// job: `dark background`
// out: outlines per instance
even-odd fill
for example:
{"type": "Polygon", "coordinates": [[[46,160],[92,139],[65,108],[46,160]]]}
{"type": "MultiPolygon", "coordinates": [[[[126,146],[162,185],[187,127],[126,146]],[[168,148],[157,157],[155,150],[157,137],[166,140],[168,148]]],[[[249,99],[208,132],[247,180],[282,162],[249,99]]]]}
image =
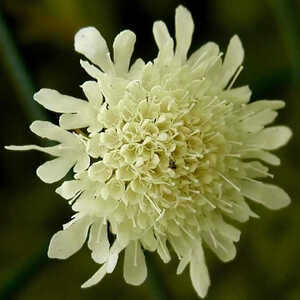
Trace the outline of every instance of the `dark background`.
{"type": "MultiPolygon", "coordinates": [[[[1,126],[0,134],[3,145],[41,143],[27,128],[35,118],[57,120],[57,116],[38,109],[32,99],[32,88],[27,79],[31,76],[34,92],[43,87],[56,89],[65,94],[82,97],[79,85],[90,78],[79,66],[80,57],[73,49],[73,38],[76,31],[84,26],[96,26],[111,45],[116,34],[123,29],[132,29],[137,35],[135,56],[150,60],[158,53],[152,36],[152,22],[158,19],[164,20],[168,25],[170,32],[174,34],[174,12],[177,5],[181,3],[191,10],[196,24],[192,50],[211,40],[217,42],[224,52],[231,36],[236,33],[241,37],[246,53],[243,71],[236,84],[240,85],[249,84],[253,91],[253,99],[284,99],[287,104],[276,123],[289,125],[295,134],[288,146],[278,152],[282,160],[282,166],[271,170],[275,175],[274,182],[284,188],[291,195],[292,203],[288,208],[273,212],[258,206],[253,208],[262,217],[241,225],[242,235],[236,259],[232,262],[224,264],[206,250],[206,255],[212,283],[207,300],[281,299],[286,300],[300,300],[300,255],[299,232],[300,227],[299,182],[299,158],[300,142],[299,137],[300,81],[300,2],[289,0],[217,0],[203,1],[143,0],[89,0],[9,0],[1,1],[0,62],[1,126]],[[27,75],[23,73],[18,57],[25,63],[27,75]],[[18,50],[19,56],[14,51],[10,37],[18,50]],[[3,23],[8,26],[8,36],[3,23]]],[[[38,152],[15,153],[2,150],[0,158],[1,183],[0,192],[0,298],[25,300],[38,299],[145,299],[163,299],[155,296],[158,291],[154,281],[148,280],[140,287],[132,287],[126,284],[122,277],[122,260],[115,271],[95,287],[85,290],[80,289],[80,284],[90,277],[99,267],[91,261],[87,246],[67,261],[48,260],[45,255],[50,237],[71,217],[71,211],[66,202],[54,193],[56,186],[40,182],[35,174],[35,170],[46,158],[38,152]]],[[[159,281],[168,294],[168,299],[197,299],[186,270],[180,277],[175,275],[177,262],[175,255],[172,262],[166,265],[153,255],[150,262],[157,272],[159,281]]]]}

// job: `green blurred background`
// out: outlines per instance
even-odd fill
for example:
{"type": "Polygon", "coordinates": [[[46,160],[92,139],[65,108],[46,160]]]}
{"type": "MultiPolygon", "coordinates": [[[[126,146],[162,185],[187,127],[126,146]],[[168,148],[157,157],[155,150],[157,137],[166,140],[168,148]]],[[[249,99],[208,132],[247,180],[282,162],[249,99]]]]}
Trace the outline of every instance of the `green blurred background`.
{"type": "MultiPolygon", "coordinates": [[[[132,29],[137,35],[135,57],[142,57],[147,60],[154,59],[157,50],[152,37],[152,22],[162,18],[174,34],[174,9],[181,3],[191,10],[196,25],[192,51],[209,40],[217,42],[224,51],[231,36],[236,33],[241,37],[246,53],[243,72],[237,81],[238,85],[249,84],[253,91],[253,99],[284,99],[288,105],[281,113],[277,123],[290,125],[294,132],[294,137],[287,147],[279,151],[283,166],[271,170],[275,175],[274,182],[288,191],[293,201],[290,207],[274,213],[255,205],[255,209],[261,218],[239,226],[243,231],[237,256],[233,262],[223,264],[207,250],[206,254],[212,283],[207,300],[281,299],[288,300],[300,300],[300,254],[299,231],[300,227],[299,182],[299,163],[298,154],[300,150],[299,126],[300,92],[300,2],[289,0],[218,0],[186,1],[162,0],[8,0],[1,1],[0,44],[1,141],[3,145],[41,143],[29,131],[28,126],[35,118],[57,120],[57,116],[38,109],[31,99],[32,88],[27,76],[33,81],[35,91],[43,87],[53,88],[70,95],[81,97],[79,85],[89,78],[79,66],[80,56],[73,51],[73,36],[79,28],[90,25],[98,28],[110,45],[118,32],[124,29],[132,29]],[[21,60],[25,63],[28,76],[23,74],[13,46],[17,48],[21,60]]],[[[57,185],[48,185],[40,182],[35,174],[35,168],[46,159],[43,155],[35,152],[17,153],[1,151],[0,264],[0,298],[25,300],[38,299],[145,299],[197,299],[187,272],[180,276],[176,276],[177,258],[165,266],[156,256],[151,255],[149,262],[156,275],[139,287],[126,285],[122,277],[122,260],[118,265],[116,271],[95,287],[85,290],[80,289],[80,285],[99,268],[91,261],[87,246],[67,261],[47,260],[46,250],[50,237],[71,217],[71,211],[66,202],[53,192],[57,185]],[[159,288],[164,289],[165,296],[159,293],[159,288]]]]}

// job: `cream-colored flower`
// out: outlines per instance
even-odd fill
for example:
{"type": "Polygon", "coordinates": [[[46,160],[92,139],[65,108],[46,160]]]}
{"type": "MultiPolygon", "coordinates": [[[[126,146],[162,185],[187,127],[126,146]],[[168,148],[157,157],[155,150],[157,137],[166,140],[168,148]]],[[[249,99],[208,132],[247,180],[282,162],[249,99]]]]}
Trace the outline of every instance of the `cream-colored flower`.
{"type": "Polygon", "coordinates": [[[174,250],[179,260],[177,275],[189,265],[192,284],[200,297],[205,297],[210,283],[203,248],[204,243],[224,262],[232,260],[236,253],[235,242],[239,241],[240,231],[225,221],[231,219],[243,222],[256,215],[247,204],[246,200],[257,202],[271,209],[279,209],[288,205],[290,201],[289,196],[277,186],[264,183],[260,179],[272,176],[264,164],[279,165],[279,159],[270,152],[286,144],[291,136],[290,128],[282,126],[266,127],[277,117],[277,110],[284,106],[284,102],[263,100],[249,103],[251,92],[247,86],[233,88],[234,83],[242,68],[244,53],[240,40],[236,35],[231,39],[224,58],[215,43],[209,42],[188,57],[188,53],[191,43],[194,26],[190,11],[179,5],[175,15],[176,47],[163,21],[155,22],[153,28],[154,37],[159,50],[157,58],[152,62],[145,63],[140,58],[130,66],[130,61],[135,41],[135,34],[127,30],[120,33],[113,43],[113,60],[101,34],[93,27],[82,28],[75,36],[75,49],[89,59],[94,65],[82,60],[81,65],[96,81],[85,82],[82,86],[88,102],[60,94],[54,90],[42,89],[33,98],[48,109],[61,113],[60,128],[47,122],[36,122],[31,126],[32,131],[42,136],[59,141],[60,145],[49,148],[34,146],[7,147],[13,150],[24,150],[35,149],[60,157],[38,169],[39,176],[46,182],[59,181],[75,163],[73,180],[64,182],[56,191],[69,202],[76,213],[73,220],[52,237],[49,248],[49,257],[65,259],[80,249],[87,237],[93,260],[103,266],[81,287],[88,287],[97,283],[107,274],[114,270],[120,253],[124,250],[124,278],[128,284],[139,285],[146,279],[147,269],[143,250],[156,251],[165,263],[170,261],[170,247],[174,250]],[[84,128],[73,133],[65,130],[84,128]]]}

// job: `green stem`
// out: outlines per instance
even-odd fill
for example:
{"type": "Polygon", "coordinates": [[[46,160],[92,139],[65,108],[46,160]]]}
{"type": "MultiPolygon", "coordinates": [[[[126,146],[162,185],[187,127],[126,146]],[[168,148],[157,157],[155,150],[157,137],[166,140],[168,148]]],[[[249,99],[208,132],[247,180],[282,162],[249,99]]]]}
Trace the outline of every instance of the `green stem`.
{"type": "Polygon", "coordinates": [[[158,300],[165,300],[170,299],[167,295],[167,291],[159,272],[156,262],[152,254],[146,251],[145,252],[146,259],[147,261],[148,275],[147,282],[153,299],[158,300]]]}
{"type": "Polygon", "coordinates": [[[49,261],[47,255],[47,251],[48,243],[46,247],[45,245],[40,252],[28,259],[26,264],[20,266],[17,270],[13,270],[13,272],[7,276],[9,278],[3,282],[0,291],[0,299],[7,300],[12,299],[16,294],[20,290],[35,276],[40,272],[42,267],[46,265],[49,261]]]}
{"type": "Polygon", "coordinates": [[[283,38],[284,39],[288,49],[291,61],[293,68],[293,80],[296,85],[300,76],[300,26],[298,23],[298,17],[296,14],[297,10],[293,8],[293,0],[269,0],[270,7],[272,8],[275,17],[279,26],[279,29],[283,38]]]}
{"type": "Polygon", "coordinates": [[[15,89],[18,95],[22,108],[25,112],[28,120],[32,121],[35,119],[45,120],[47,116],[39,107],[35,102],[32,97],[35,90],[31,79],[28,73],[18,50],[15,44],[12,36],[8,27],[6,23],[3,15],[0,10],[0,50],[1,58],[6,69],[11,79],[15,89]]]}

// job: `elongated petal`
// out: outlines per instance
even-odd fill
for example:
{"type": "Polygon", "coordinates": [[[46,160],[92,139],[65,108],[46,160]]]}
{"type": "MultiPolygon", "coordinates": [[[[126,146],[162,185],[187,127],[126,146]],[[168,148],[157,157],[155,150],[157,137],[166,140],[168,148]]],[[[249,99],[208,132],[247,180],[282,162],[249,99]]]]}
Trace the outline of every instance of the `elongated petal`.
{"type": "Polygon", "coordinates": [[[60,156],[61,152],[61,149],[58,144],[58,146],[46,147],[42,147],[35,145],[21,145],[23,146],[15,145],[11,145],[9,146],[5,146],[5,149],[9,150],[18,151],[22,151],[35,150],[39,151],[55,156],[60,156]]]}
{"type": "Polygon", "coordinates": [[[190,263],[190,275],[193,286],[199,296],[203,298],[206,296],[208,289],[210,285],[210,281],[208,272],[205,260],[203,249],[201,243],[202,242],[197,242],[197,245],[193,250],[190,263]]]}
{"type": "Polygon", "coordinates": [[[216,44],[212,42],[208,42],[192,54],[188,60],[188,64],[193,68],[196,68],[203,60],[208,58],[211,57],[217,57],[219,53],[219,46],[216,44]]]}
{"type": "Polygon", "coordinates": [[[88,127],[91,122],[91,121],[86,115],[78,113],[74,113],[76,114],[65,114],[61,115],[59,119],[59,123],[60,127],[67,130],[74,129],[78,129],[88,127]]]}
{"type": "Polygon", "coordinates": [[[225,262],[231,261],[236,255],[236,249],[234,244],[232,240],[222,235],[215,231],[214,232],[210,234],[206,233],[202,234],[205,241],[213,252],[217,255],[219,259],[225,262]]]}
{"type": "Polygon", "coordinates": [[[231,39],[228,46],[225,58],[223,64],[223,71],[222,86],[226,86],[229,81],[233,76],[236,72],[238,68],[242,63],[244,58],[244,51],[240,40],[238,36],[236,35],[231,38],[231,39]]]}
{"type": "Polygon", "coordinates": [[[166,25],[164,22],[160,21],[156,21],[153,26],[153,33],[155,40],[156,43],[159,49],[159,50],[163,50],[166,44],[172,44],[172,49],[173,47],[174,42],[170,35],[166,25]]]}
{"type": "Polygon", "coordinates": [[[85,170],[89,167],[90,162],[90,158],[88,154],[84,153],[79,157],[79,158],[76,163],[74,167],[74,172],[79,173],[85,170]]]}
{"type": "Polygon", "coordinates": [[[96,107],[100,107],[103,101],[103,95],[102,97],[100,86],[98,82],[94,81],[85,81],[81,86],[85,95],[91,104],[96,107]]]}
{"type": "Polygon", "coordinates": [[[191,261],[191,257],[192,251],[189,251],[189,253],[183,257],[182,258],[179,263],[176,271],[176,274],[179,275],[182,273],[190,262],[191,261]]]}
{"type": "Polygon", "coordinates": [[[46,162],[39,167],[36,172],[37,172],[38,177],[43,181],[47,183],[51,183],[56,182],[63,178],[73,166],[75,162],[64,157],[60,157],[53,160],[49,161],[46,162]]]}
{"type": "Polygon", "coordinates": [[[176,10],[175,20],[176,38],[176,44],[175,57],[182,63],[186,61],[187,54],[191,44],[193,32],[194,30],[194,23],[190,12],[184,7],[180,5],[176,10]]]}
{"type": "Polygon", "coordinates": [[[71,180],[69,181],[65,181],[61,186],[56,189],[56,193],[57,193],[61,196],[66,199],[70,199],[74,197],[84,186],[84,183],[80,180],[71,180]]]}
{"type": "Polygon", "coordinates": [[[252,136],[248,138],[247,143],[252,144],[256,147],[257,147],[268,150],[272,150],[277,149],[283,146],[288,142],[292,135],[292,134],[291,130],[287,127],[283,126],[273,126],[275,127],[270,127],[263,130],[257,134],[252,136]]]}
{"type": "Polygon", "coordinates": [[[80,64],[83,69],[92,77],[96,79],[100,79],[103,74],[99,69],[88,62],[83,60],[80,60],[80,64]]]}
{"type": "Polygon", "coordinates": [[[132,31],[128,30],[124,30],[116,36],[113,46],[114,50],[114,60],[116,71],[117,74],[122,75],[127,73],[128,71],[129,66],[131,57],[134,49],[134,45],[136,40],[136,36],[135,35],[132,31]]]}
{"type": "Polygon", "coordinates": [[[77,142],[77,140],[75,136],[71,133],[47,121],[34,121],[30,126],[31,131],[37,135],[41,137],[67,144],[73,144],[77,142]]]}
{"type": "Polygon", "coordinates": [[[106,270],[107,267],[105,263],[92,277],[81,285],[81,288],[87,288],[97,284],[98,283],[102,280],[107,273],[106,270]]]}
{"type": "Polygon", "coordinates": [[[265,206],[270,209],[280,209],[289,205],[290,203],[290,198],[286,192],[280,188],[274,185],[266,184],[256,181],[248,181],[244,180],[246,181],[242,181],[240,185],[241,191],[246,197],[265,206]]]}
{"type": "Polygon", "coordinates": [[[96,28],[92,27],[85,27],[78,31],[75,36],[75,40],[74,45],[76,51],[82,54],[86,57],[92,62],[99,66],[103,71],[107,72],[111,72],[113,67],[109,55],[109,51],[106,42],[100,33],[96,28]]]}
{"type": "Polygon", "coordinates": [[[92,222],[90,218],[85,217],[71,224],[72,225],[63,230],[58,231],[52,238],[49,245],[48,254],[49,258],[65,259],[69,257],[79,250],[82,246],[86,240],[89,227],[92,222]]]}
{"type": "Polygon", "coordinates": [[[64,113],[72,113],[81,111],[88,104],[87,101],[86,101],[79,99],[66,95],[64,95],[55,90],[51,89],[44,88],[39,91],[40,92],[35,93],[33,97],[35,101],[36,101],[47,109],[55,112],[64,113]]]}
{"type": "Polygon", "coordinates": [[[101,218],[100,221],[96,223],[93,224],[91,230],[88,245],[89,247],[92,251],[92,257],[94,261],[100,264],[101,264],[108,260],[109,254],[110,243],[109,242],[107,232],[107,225],[103,224],[103,220],[101,218]]]}
{"type": "Polygon", "coordinates": [[[248,151],[242,154],[243,159],[244,158],[248,158],[259,159],[271,165],[277,166],[280,165],[280,159],[275,155],[266,151],[262,151],[248,151]]]}
{"type": "Polygon", "coordinates": [[[147,276],[147,268],[145,260],[144,254],[138,241],[131,241],[125,250],[124,265],[124,270],[123,272],[125,281],[129,284],[135,285],[139,285],[143,283],[145,280],[147,276]]]}

